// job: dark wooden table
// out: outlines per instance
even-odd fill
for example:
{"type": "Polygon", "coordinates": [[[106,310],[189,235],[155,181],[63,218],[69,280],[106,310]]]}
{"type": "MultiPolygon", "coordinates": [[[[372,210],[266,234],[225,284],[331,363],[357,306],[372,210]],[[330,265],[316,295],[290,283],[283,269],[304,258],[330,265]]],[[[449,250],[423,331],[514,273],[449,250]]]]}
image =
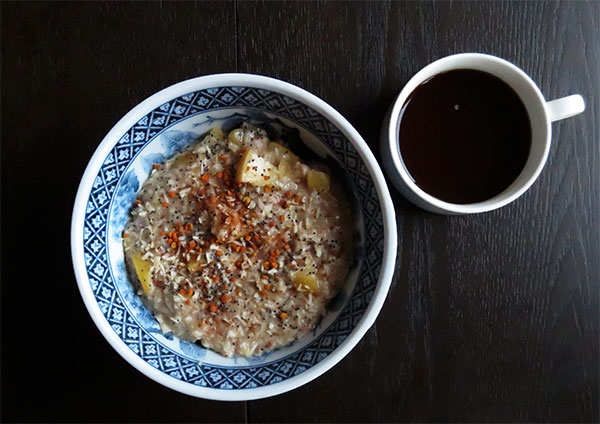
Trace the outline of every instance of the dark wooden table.
{"type": "Polygon", "coordinates": [[[273,422],[470,421],[599,422],[600,153],[600,2],[410,2],[258,3],[241,1],[212,3],[174,2],[131,3],[3,2],[1,6],[2,276],[2,421],[200,421],[273,422]],[[223,403],[190,398],[160,386],[133,369],[106,342],[89,318],[77,289],[70,260],[69,230],[74,194],[85,166],[102,137],[127,110],[160,89],[187,78],[218,72],[244,72],[268,75],[299,85],[324,99],[348,118],[378,155],[378,136],[383,114],[395,95],[415,72],[435,59],[456,52],[488,52],[511,60],[531,75],[548,99],[581,92],[588,109],[580,116],[553,125],[553,144],[547,166],[533,188],[515,203],[491,213],[461,217],[436,216],[413,207],[391,188],[400,230],[395,280],[376,324],[354,350],[332,370],[306,386],[274,398],[251,402],[223,403]]]}

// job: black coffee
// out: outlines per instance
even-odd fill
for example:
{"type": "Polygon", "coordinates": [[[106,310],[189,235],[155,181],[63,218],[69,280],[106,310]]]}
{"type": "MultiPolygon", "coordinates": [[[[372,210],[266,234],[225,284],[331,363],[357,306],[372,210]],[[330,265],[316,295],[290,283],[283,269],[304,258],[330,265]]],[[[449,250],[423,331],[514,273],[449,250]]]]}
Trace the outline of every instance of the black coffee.
{"type": "Polygon", "coordinates": [[[502,192],[514,182],[523,169],[528,158],[531,142],[531,126],[525,106],[512,88],[495,76],[481,71],[462,69],[438,74],[416,88],[407,100],[400,114],[399,145],[402,161],[416,184],[426,192],[437,198],[451,203],[466,204],[487,200],[502,192]]]}

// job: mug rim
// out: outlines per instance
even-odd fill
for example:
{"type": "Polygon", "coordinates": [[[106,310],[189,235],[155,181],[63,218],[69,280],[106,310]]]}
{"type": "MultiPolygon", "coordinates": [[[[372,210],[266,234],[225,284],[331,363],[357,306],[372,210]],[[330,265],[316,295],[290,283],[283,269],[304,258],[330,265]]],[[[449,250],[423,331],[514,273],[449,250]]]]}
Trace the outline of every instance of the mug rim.
{"type": "MultiPolygon", "coordinates": [[[[499,208],[515,200],[528,190],[538,177],[546,162],[549,153],[551,136],[551,125],[544,107],[546,101],[537,84],[521,69],[507,60],[492,55],[480,53],[459,53],[438,59],[430,63],[418,71],[404,86],[394,101],[389,116],[387,141],[389,145],[390,156],[396,172],[400,177],[404,185],[427,206],[421,206],[432,211],[453,214],[466,214],[486,212],[499,208]],[[410,176],[402,161],[399,150],[399,133],[400,113],[407,99],[421,83],[441,73],[454,69],[475,69],[463,63],[469,59],[473,59],[495,64],[511,71],[527,84],[532,90],[543,111],[542,117],[546,132],[542,156],[537,158],[530,156],[526,162],[535,161],[537,165],[531,176],[525,181],[517,185],[516,180],[504,190],[493,197],[484,201],[466,204],[459,204],[444,201],[428,193],[419,187],[410,176]],[[453,62],[460,62],[448,69],[432,72],[432,69],[453,62]]],[[[515,92],[520,93],[503,77],[493,74],[512,87],[515,92]]],[[[531,122],[532,114],[530,108],[526,107],[527,112],[531,122]]]]}

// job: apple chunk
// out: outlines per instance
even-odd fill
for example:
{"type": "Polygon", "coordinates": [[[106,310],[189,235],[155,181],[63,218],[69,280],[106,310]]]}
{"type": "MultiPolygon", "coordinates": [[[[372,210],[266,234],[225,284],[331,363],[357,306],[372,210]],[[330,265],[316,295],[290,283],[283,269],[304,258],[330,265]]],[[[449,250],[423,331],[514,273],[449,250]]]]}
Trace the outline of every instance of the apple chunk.
{"type": "Polygon", "coordinates": [[[319,191],[324,192],[328,192],[330,184],[330,177],[326,173],[310,169],[307,175],[307,184],[310,189],[319,191]]]}
{"type": "Polygon", "coordinates": [[[257,154],[254,150],[248,149],[243,153],[236,170],[236,182],[246,182],[256,186],[263,186],[274,183],[272,182],[278,178],[278,172],[277,167],[257,154]]]}
{"type": "Polygon", "coordinates": [[[151,263],[143,260],[139,254],[133,254],[132,257],[133,264],[140,283],[145,294],[148,294],[150,291],[150,286],[151,282],[150,279],[150,273],[151,263]]]}
{"type": "Polygon", "coordinates": [[[313,294],[317,290],[318,286],[317,280],[315,276],[311,274],[309,274],[302,272],[298,272],[294,275],[293,279],[297,289],[300,291],[307,291],[313,294]]]}

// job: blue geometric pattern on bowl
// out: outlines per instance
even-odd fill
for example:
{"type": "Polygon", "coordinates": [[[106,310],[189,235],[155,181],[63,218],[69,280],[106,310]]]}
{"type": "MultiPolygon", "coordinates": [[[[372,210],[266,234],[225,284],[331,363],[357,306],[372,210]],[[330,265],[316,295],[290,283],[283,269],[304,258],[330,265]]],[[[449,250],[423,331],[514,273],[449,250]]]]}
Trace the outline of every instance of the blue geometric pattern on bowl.
{"type": "Polygon", "coordinates": [[[362,317],[376,288],[383,258],[384,236],[382,213],[376,190],[367,168],[353,146],[334,125],[316,111],[296,100],[268,90],[245,87],[216,87],[187,94],[164,104],[146,115],[127,131],[107,156],[96,177],[86,206],[83,242],[86,269],[96,301],[113,330],[135,354],[160,371],[182,381],[208,388],[229,389],[248,389],[273,384],[295,376],[310,368],[333,352],[353,330],[362,317]],[[353,183],[364,221],[364,253],[354,288],[336,318],[315,338],[291,353],[266,362],[262,359],[245,361],[240,366],[210,364],[203,360],[208,351],[191,343],[177,340],[161,334],[157,322],[132,289],[126,275],[123,259],[114,259],[108,247],[110,237],[119,238],[127,217],[127,208],[110,208],[114,203],[131,205],[141,184],[138,174],[148,173],[152,163],[162,162],[166,157],[192,141],[198,135],[193,132],[172,131],[162,138],[162,151],[144,154],[144,158],[137,158],[138,175],[132,165],[136,158],[156,137],[185,120],[203,113],[229,109],[271,114],[287,119],[315,135],[333,152],[353,183]]]}

